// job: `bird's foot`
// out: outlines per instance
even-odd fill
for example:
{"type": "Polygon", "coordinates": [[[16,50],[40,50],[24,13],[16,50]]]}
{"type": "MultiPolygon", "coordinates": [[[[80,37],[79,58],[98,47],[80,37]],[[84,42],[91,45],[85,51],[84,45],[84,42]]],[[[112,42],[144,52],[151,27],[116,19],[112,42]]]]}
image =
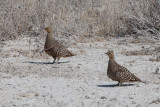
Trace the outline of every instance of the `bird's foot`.
{"type": "Polygon", "coordinates": [[[56,62],[56,64],[60,64],[60,62],[56,62]]]}
{"type": "Polygon", "coordinates": [[[117,86],[121,86],[122,84],[123,83],[118,83],[117,86]]]}

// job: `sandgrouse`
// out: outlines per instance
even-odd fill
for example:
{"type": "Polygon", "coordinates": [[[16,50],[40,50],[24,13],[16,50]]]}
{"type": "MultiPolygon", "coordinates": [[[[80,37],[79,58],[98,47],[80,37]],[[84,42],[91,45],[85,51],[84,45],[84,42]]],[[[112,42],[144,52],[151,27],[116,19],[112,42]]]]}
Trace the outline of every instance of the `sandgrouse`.
{"type": "Polygon", "coordinates": [[[52,30],[50,27],[46,27],[45,30],[47,31],[47,35],[44,47],[45,52],[49,55],[53,57],[54,61],[53,62],[54,64],[57,59],[57,63],[61,57],[68,57],[73,56],[75,55],[68,50],[61,44],[56,40],[54,39],[52,33],[53,35],[52,30]]]}
{"type": "Polygon", "coordinates": [[[108,77],[114,81],[118,81],[118,85],[121,86],[123,82],[141,82],[141,80],[129,71],[129,70],[122,66],[117,63],[114,58],[114,53],[112,49],[111,51],[109,51],[106,53],[104,54],[107,54],[109,58],[108,66],[107,75],[108,77]]]}

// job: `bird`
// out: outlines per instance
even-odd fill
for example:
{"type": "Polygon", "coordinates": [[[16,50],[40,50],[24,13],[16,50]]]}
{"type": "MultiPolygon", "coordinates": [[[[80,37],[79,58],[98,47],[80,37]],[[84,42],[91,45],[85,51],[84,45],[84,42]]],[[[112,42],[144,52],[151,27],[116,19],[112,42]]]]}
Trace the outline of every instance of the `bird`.
{"type": "Polygon", "coordinates": [[[53,36],[53,32],[51,28],[52,27],[46,27],[44,28],[47,32],[47,36],[45,41],[44,50],[48,55],[52,56],[54,60],[53,59],[53,63],[55,63],[57,59],[57,63],[61,57],[70,57],[75,55],[67,49],[66,48],[65,46],[64,46],[56,40],[55,40],[53,36]]]}
{"type": "Polygon", "coordinates": [[[113,50],[110,50],[106,53],[104,54],[108,55],[109,59],[108,63],[107,76],[114,81],[118,81],[118,84],[116,85],[120,86],[123,84],[121,83],[128,82],[142,82],[140,79],[133,74],[126,68],[120,65],[115,61],[114,54],[113,50]]]}

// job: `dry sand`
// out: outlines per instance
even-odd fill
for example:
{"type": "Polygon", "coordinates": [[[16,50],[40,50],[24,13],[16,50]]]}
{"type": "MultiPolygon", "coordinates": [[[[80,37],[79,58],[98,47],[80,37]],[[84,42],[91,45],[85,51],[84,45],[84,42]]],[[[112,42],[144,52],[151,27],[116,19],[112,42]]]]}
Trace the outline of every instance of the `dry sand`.
{"type": "MultiPolygon", "coordinates": [[[[146,49],[153,49],[160,45],[160,41],[152,39],[154,40],[148,39],[148,42],[143,41],[136,43],[133,42],[133,39],[125,38],[110,38],[107,40],[96,42],[78,43],[70,46],[69,50],[78,55],[68,58],[60,58],[60,63],[54,64],[49,64],[54,60],[43,52],[40,55],[35,52],[30,52],[36,48],[33,40],[31,44],[29,44],[29,38],[28,37],[6,42],[1,52],[0,59],[0,107],[90,107],[156,107],[160,107],[160,74],[155,74],[156,68],[160,66],[160,62],[150,61],[150,59],[156,57],[157,54],[141,55],[131,55],[127,56],[123,53],[128,51],[132,51],[146,49]],[[107,70],[108,62],[108,57],[104,53],[108,51],[108,49],[113,49],[115,53],[115,57],[117,62],[122,65],[126,67],[133,73],[144,81],[146,83],[125,83],[122,87],[118,87],[114,85],[118,83],[109,79],[106,74],[107,70]]],[[[43,47],[44,40],[42,41],[42,49],[43,47]]]]}

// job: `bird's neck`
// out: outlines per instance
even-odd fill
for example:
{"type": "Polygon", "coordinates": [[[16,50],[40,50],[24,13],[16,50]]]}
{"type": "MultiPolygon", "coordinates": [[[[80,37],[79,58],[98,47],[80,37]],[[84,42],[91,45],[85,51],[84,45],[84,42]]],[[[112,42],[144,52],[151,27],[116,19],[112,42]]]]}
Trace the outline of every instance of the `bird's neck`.
{"type": "Polygon", "coordinates": [[[108,67],[109,65],[112,69],[112,64],[113,66],[116,62],[113,57],[112,59],[110,58],[109,57],[108,67]]]}
{"type": "Polygon", "coordinates": [[[52,40],[53,38],[52,32],[48,33],[47,32],[46,42],[48,40],[52,40]]]}
{"type": "Polygon", "coordinates": [[[53,44],[54,39],[52,35],[52,33],[47,33],[46,41],[45,44],[44,48],[47,49],[51,48],[53,44]]]}
{"type": "Polygon", "coordinates": [[[110,55],[109,60],[115,60],[114,57],[115,56],[111,56],[110,55]]]}
{"type": "Polygon", "coordinates": [[[111,65],[116,62],[114,59],[109,59],[109,64],[111,64],[111,65]]]}

